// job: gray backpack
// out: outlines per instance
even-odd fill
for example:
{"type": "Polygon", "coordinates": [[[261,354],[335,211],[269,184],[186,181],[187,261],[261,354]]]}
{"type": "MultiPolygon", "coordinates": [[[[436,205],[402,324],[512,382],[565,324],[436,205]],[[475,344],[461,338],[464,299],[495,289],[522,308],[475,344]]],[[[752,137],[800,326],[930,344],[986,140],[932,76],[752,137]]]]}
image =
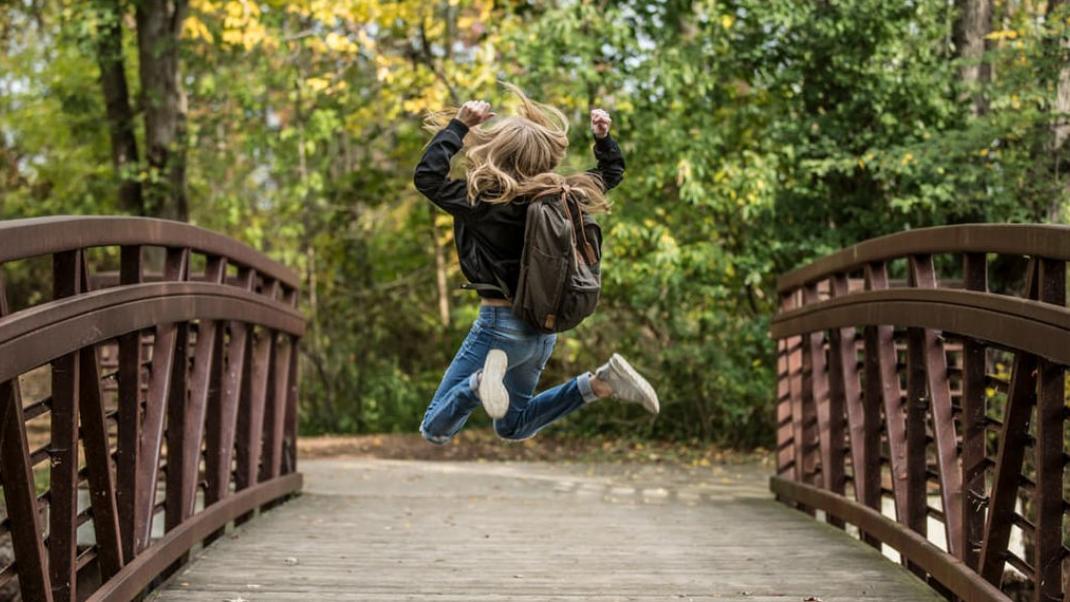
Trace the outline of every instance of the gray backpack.
{"type": "Polygon", "coordinates": [[[532,200],[527,209],[524,245],[516,293],[512,300],[513,313],[540,332],[549,333],[563,332],[574,328],[595,311],[600,295],[600,249],[594,248],[600,239],[600,228],[593,219],[584,214],[578,202],[569,195],[567,189],[558,198],[543,197],[532,200]]]}

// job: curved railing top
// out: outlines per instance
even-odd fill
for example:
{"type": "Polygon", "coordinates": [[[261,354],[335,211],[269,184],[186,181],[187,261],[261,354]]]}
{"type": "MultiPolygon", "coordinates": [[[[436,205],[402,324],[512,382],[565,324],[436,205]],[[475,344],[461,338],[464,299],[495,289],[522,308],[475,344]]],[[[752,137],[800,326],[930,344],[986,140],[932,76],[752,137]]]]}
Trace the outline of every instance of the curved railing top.
{"type": "Polygon", "coordinates": [[[777,285],[778,292],[783,293],[827,277],[836,273],[857,270],[872,262],[919,254],[962,253],[991,253],[1013,255],[1041,256],[1053,259],[1070,260],[1070,226],[1024,224],[967,224],[916,229],[884,236],[865,241],[818,259],[804,266],[785,273],[778,278],[777,285]]]}
{"type": "Polygon", "coordinates": [[[151,218],[100,216],[56,216],[13,220],[0,223],[0,263],[15,260],[92,247],[133,245],[188,248],[196,252],[227,257],[231,262],[254,269],[261,274],[275,279],[289,288],[298,288],[299,280],[297,274],[287,267],[266,257],[248,245],[220,234],[185,223],[151,218]]]}

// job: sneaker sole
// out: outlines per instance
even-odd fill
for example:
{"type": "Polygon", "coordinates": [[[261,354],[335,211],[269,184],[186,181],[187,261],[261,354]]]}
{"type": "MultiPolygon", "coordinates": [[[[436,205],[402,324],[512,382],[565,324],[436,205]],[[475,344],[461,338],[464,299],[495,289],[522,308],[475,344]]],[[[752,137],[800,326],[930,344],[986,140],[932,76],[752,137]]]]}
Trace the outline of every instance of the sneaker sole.
{"type": "Polygon", "coordinates": [[[508,392],[504,385],[503,380],[508,367],[508,359],[505,352],[494,348],[488,354],[484,365],[479,387],[478,394],[487,413],[492,419],[499,419],[505,416],[509,408],[509,399],[508,392]]]}
{"type": "Polygon", "coordinates": [[[657,415],[660,411],[660,404],[656,393],[650,383],[635,370],[623,357],[618,354],[614,354],[610,359],[610,363],[616,368],[627,375],[630,380],[637,384],[644,398],[641,404],[648,412],[657,415]]]}

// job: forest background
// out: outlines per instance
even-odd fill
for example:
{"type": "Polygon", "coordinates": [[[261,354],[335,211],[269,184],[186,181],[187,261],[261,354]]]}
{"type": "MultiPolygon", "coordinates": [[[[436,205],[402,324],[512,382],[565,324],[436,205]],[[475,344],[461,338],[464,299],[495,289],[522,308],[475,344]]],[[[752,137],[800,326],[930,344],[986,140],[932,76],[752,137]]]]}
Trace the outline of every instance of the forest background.
{"type": "MultiPolygon", "coordinates": [[[[606,233],[604,298],[596,316],[561,338],[544,383],[592,368],[614,351],[621,351],[656,382],[663,411],[655,422],[635,407],[607,403],[565,421],[564,432],[704,441],[742,448],[772,443],[775,353],[766,329],[775,307],[775,275],[808,259],[876,235],[925,226],[969,222],[1066,222],[1069,180],[1066,141],[1070,133],[1070,8],[1064,0],[715,0],[503,2],[499,1],[269,0],[0,0],[0,219],[62,214],[134,214],[184,220],[237,237],[296,269],[304,281],[302,307],[311,321],[302,356],[301,426],[304,433],[414,431],[431,394],[476,311],[474,295],[462,290],[449,221],[411,187],[412,170],[429,135],[420,128],[425,113],[472,98],[505,101],[504,80],[566,111],[573,123],[570,169],[593,163],[586,113],[595,106],[609,110],[628,165],[624,183],[612,193],[613,212],[601,218],[606,233]]],[[[40,294],[32,268],[7,267],[8,284],[16,298],[40,294]]]]}

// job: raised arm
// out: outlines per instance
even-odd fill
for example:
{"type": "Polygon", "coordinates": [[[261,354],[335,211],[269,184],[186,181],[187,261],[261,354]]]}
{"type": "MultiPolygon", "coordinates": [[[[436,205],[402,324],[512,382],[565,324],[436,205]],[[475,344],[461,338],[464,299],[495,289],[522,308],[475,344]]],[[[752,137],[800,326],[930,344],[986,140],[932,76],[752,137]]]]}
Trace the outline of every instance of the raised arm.
{"type": "Polygon", "coordinates": [[[449,178],[451,158],[463,147],[463,140],[469,129],[493,116],[487,103],[480,101],[469,101],[464,104],[455,118],[439,131],[428,145],[415,171],[414,182],[415,188],[433,203],[454,216],[463,216],[473,209],[467,198],[467,180],[449,178]]]}
{"type": "Polygon", "coordinates": [[[615,187],[621,182],[625,168],[623,156],[619,146],[609,133],[612,121],[608,113],[600,109],[596,109],[591,112],[591,127],[595,137],[594,153],[597,161],[597,166],[589,171],[602,179],[606,191],[615,187]]]}

